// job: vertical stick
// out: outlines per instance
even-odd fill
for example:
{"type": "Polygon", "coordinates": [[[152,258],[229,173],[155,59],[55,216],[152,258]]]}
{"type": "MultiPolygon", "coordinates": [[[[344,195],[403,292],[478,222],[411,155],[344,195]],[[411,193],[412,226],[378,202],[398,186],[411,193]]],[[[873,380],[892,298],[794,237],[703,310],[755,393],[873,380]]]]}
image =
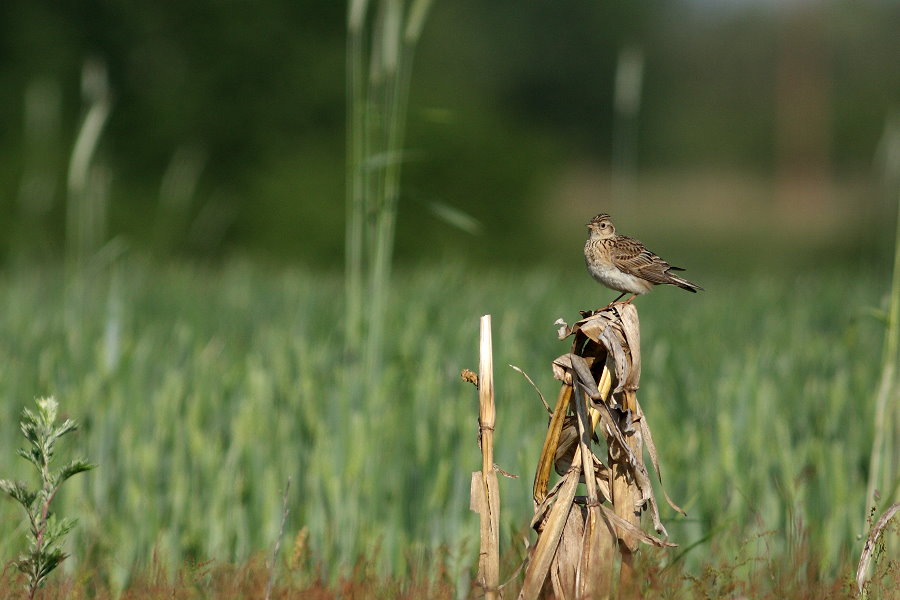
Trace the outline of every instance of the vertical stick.
{"type": "Polygon", "coordinates": [[[491,315],[483,315],[480,324],[480,351],[478,388],[479,392],[479,436],[483,459],[480,477],[473,477],[473,507],[481,515],[481,547],[478,579],[484,590],[486,600],[494,600],[499,598],[498,588],[499,580],[499,492],[493,457],[493,438],[495,418],[491,325],[491,315]]]}
{"type": "Polygon", "coordinates": [[[495,412],[493,374],[492,348],[491,315],[483,315],[480,322],[480,348],[479,371],[479,394],[480,414],[479,419],[482,444],[483,465],[482,474],[493,472],[493,434],[495,422],[495,412]]]}

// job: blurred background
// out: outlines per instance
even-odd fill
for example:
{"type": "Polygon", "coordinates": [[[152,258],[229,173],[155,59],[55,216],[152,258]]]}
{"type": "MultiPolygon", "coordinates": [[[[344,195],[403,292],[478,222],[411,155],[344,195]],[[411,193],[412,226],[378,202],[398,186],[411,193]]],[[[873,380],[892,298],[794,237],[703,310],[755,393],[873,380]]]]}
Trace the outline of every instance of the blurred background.
{"type": "MultiPolygon", "coordinates": [[[[898,176],[900,81],[900,4],[891,0],[869,0],[859,3],[660,0],[633,5],[611,2],[436,1],[424,29],[413,68],[397,240],[398,260],[579,261],[585,221],[601,210],[617,216],[620,230],[638,236],[662,254],[670,234],[688,252],[725,244],[776,264],[798,256],[782,247],[802,238],[802,260],[825,249],[872,257],[873,230],[888,219],[898,176]]],[[[164,255],[216,258],[234,253],[329,268],[343,265],[345,129],[345,4],[316,1],[118,3],[99,1],[71,3],[7,0],[0,9],[0,197],[2,258],[59,256],[65,247],[67,180],[80,127],[93,105],[106,103],[89,177],[104,189],[93,235],[164,255]]]]}
{"type": "MultiPolygon", "coordinates": [[[[521,480],[504,480],[503,547],[523,553],[520,535],[531,514],[530,478],[545,432],[546,416],[533,390],[507,363],[526,370],[549,399],[556,393],[549,362],[569,347],[556,339],[553,321],[612,300],[583,270],[585,223],[601,210],[709,291],[696,295],[665,288],[640,301],[644,356],[641,392],[673,498],[692,516],[663,515],[692,567],[749,549],[792,568],[809,535],[814,573],[842,574],[861,545],[870,506],[897,497],[898,416],[888,425],[889,384],[876,394],[883,366],[894,361],[885,340],[900,170],[900,4],[894,0],[839,2],[752,0],[651,0],[641,3],[558,0],[433,1],[412,64],[396,234],[396,273],[390,291],[377,276],[350,294],[344,278],[347,141],[347,3],[330,0],[207,0],[146,2],[3,0],[0,14],[0,476],[25,478],[15,421],[31,397],[55,394],[63,410],[85,424],[73,448],[101,466],[62,496],[60,514],[80,517],[71,552],[122,589],[139,565],[213,559],[238,561],[271,547],[280,530],[284,485],[293,480],[283,554],[292,566],[332,577],[364,558],[400,575],[430,560],[444,561],[463,598],[477,557],[477,519],[468,509],[470,471],[479,465],[473,391],[458,380],[461,367],[476,367],[477,317],[494,314],[498,396],[497,461],[521,480]],[[371,310],[371,292],[380,288],[380,310],[371,310]]],[[[27,532],[10,501],[0,506],[0,556],[14,556],[27,532]]]]}

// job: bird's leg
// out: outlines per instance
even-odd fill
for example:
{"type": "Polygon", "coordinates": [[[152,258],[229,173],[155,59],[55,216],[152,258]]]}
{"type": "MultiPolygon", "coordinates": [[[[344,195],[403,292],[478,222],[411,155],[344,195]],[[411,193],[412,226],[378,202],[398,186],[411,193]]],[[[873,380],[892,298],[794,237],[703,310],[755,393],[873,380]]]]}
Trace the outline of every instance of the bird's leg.
{"type": "Polygon", "coordinates": [[[634,299],[639,295],[637,294],[633,294],[632,296],[622,303],[623,304],[631,304],[634,299]]]}
{"type": "Polygon", "coordinates": [[[622,297],[626,295],[626,292],[622,292],[620,295],[611,302],[604,307],[597,310],[596,312],[601,312],[610,308],[616,304],[622,297]]]}

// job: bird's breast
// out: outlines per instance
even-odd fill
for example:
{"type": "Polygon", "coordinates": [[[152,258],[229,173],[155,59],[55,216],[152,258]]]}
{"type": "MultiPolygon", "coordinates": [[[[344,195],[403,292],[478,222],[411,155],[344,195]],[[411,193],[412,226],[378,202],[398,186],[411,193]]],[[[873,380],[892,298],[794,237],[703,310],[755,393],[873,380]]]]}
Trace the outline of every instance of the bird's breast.
{"type": "Polygon", "coordinates": [[[625,292],[633,294],[643,294],[648,292],[652,287],[652,283],[620,270],[614,264],[588,260],[587,265],[589,271],[593,278],[605,286],[616,291],[625,292]]]}

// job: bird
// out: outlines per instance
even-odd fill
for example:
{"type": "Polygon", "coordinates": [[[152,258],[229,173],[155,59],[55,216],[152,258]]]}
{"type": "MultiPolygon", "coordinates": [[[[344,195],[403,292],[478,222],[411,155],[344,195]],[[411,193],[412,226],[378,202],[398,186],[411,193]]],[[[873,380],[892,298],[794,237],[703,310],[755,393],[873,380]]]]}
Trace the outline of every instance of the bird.
{"type": "Polygon", "coordinates": [[[649,292],[655,285],[664,284],[674,285],[694,293],[704,288],[670,272],[685,270],[673,266],[649,250],[639,240],[626,236],[617,234],[609,214],[601,213],[592,218],[587,225],[589,236],[584,247],[585,262],[588,270],[595,280],[607,287],[622,293],[607,306],[615,305],[625,294],[633,294],[622,304],[630,304],[637,296],[649,292]]]}

